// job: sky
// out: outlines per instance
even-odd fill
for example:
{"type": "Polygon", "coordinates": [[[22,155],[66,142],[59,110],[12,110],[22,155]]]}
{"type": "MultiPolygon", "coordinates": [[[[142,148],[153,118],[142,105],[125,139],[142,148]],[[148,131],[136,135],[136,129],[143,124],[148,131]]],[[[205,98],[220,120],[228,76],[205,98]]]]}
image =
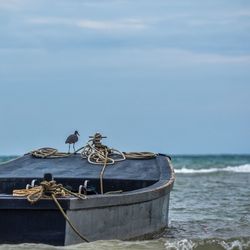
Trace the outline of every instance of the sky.
{"type": "Polygon", "coordinates": [[[98,131],[107,136],[104,143],[122,151],[150,151],[171,154],[250,154],[250,0],[212,0],[208,1],[192,0],[62,0],[0,0],[0,155],[20,155],[35,149],[48,146],[67,152],[66,137],[77,129],[81,135],[76,147],[84,146],[89,136],[98,131]]]}

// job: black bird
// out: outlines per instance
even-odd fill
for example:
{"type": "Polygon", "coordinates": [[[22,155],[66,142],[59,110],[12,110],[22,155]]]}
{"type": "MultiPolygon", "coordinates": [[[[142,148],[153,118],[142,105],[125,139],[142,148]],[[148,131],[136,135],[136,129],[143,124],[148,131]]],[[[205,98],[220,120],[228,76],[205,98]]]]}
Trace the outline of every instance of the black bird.
{"type": "Polygon", "coordinates": [[[77,130],[76,132],[75,130],[74,134],[69,135],[66,140],[65,143],[65,144],[69,144],[69,148],[68,153],[70,153],[70,145],[73,144],[73,148],[75,153],[75,146],[74,146],[75,144],[78,140],[78,136],[80,136],[77,130]]]}

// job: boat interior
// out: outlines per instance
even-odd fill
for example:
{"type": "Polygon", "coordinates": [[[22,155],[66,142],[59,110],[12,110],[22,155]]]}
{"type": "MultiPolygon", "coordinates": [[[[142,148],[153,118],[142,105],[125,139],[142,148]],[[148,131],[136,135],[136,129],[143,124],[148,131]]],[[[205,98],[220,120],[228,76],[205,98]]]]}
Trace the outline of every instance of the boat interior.
{"type": "MultiPolygon", "coordinates": [[[[56,182],[61,184],[67,189],[71,191],[76,193],[80,193],[88,195],[93,195],[100,194],[100,178],[90,178],[86,179],[82,178],[53,178],[56,182]]],[[[150,186],[158,181],[152,180],[139,180],[123,179],[125,180],[117,179],[103,179],[103,185],[104,193],[121,192],[127,192],[136,190],[150,186]]],[[[22,178],[18,177],[12,178],[0,178],[0,195],[11,195],[14,189],[27,189],[41,184],[39,183],[45,179],[42,178],[26,178],[28,177],[22,178]]]]}

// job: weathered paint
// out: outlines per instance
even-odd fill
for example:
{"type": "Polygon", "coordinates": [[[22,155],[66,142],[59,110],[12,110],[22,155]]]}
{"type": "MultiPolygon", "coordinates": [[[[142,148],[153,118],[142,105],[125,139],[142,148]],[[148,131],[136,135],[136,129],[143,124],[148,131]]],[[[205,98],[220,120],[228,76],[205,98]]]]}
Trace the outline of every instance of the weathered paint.
{"type": "MultiPolygon", "coordinates": [[[[88,240],[92,241],[102,239],[119,239],[124,240],[139,237],[156,232],[168,225],[169,193],[156,199],[143,202],[126,205],[112,206],[79,210],[68,210],[67,213],[70,219],[76,227],[88,240]]],[[[80,243],[82,241],[67,224],[66,229],[65,245],[80,243]]]]}

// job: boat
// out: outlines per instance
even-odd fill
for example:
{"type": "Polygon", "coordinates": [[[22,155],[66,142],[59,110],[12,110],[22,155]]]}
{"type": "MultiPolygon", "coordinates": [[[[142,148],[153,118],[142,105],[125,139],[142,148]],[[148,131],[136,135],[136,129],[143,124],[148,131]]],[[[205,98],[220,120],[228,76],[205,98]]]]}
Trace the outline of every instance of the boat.
{"type": "Polygon", "coordinates": [[[0,165],[0,244],[35,243],[40,243],[54,245],[66,245],[77,244],[86,241],[106,240],[117,239],[122,240],[149,239],[165,230],[168,225],[168,221],[170,192],[173,186],[175,178],[174,170],[169,156],[162,154],[155,154],[151,157],[128,157],[124,160],[118,161],[113,164],[106,164],[104,173],[103,164],[93,164],[79,153],[71,154],[66,157],[34,157],[34,154],[30,153],[0,165]],[[62,212],[50,197],[44,197],[33,203],[28,201],[26,196],[13,196],[13,190],[29,190],[41,184],[45,180],[60,184],[72,193],[82,195],[83,199],[74,196],[56,197],[62,212]]]}

